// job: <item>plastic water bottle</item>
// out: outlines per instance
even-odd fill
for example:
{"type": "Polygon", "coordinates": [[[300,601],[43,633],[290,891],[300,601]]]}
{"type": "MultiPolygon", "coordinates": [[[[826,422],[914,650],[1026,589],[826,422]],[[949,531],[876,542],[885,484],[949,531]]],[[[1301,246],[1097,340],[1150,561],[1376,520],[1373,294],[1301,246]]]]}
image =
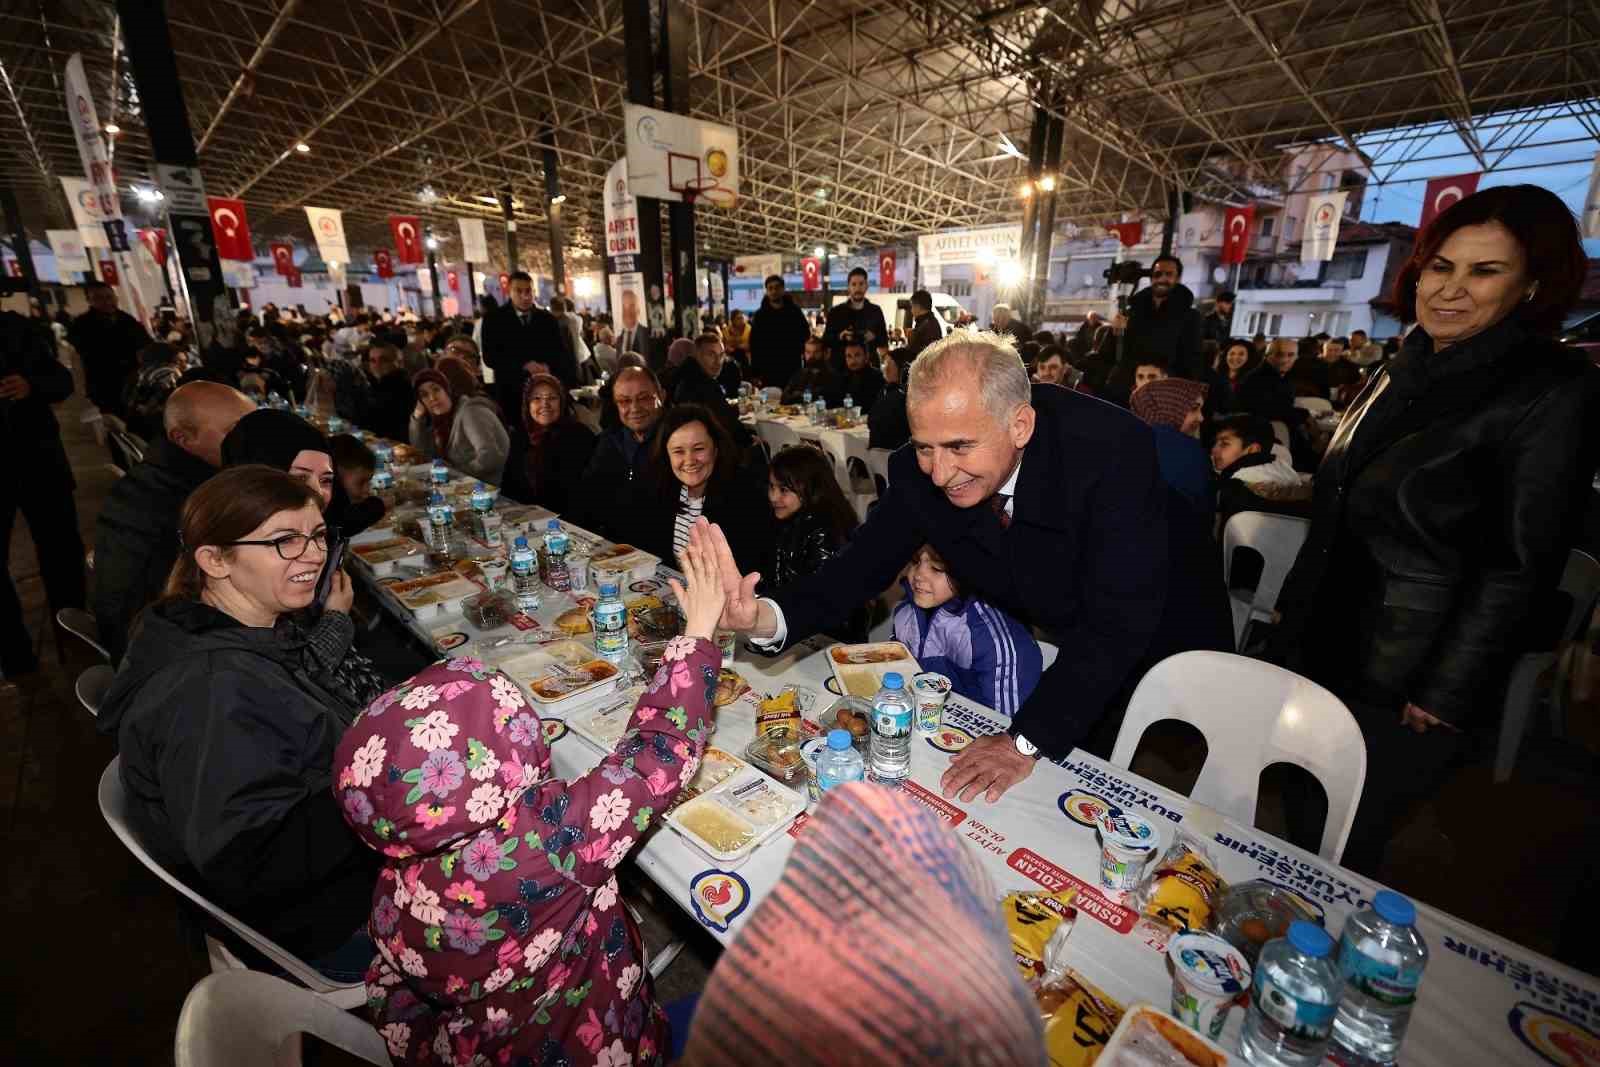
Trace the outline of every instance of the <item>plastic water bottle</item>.
{"type": "Polygon", "coordinates": [[[809,417],[812,412],[813,396],[811,389],[808,388],[803,390],[802,395],[802,409],[809,417]]]}
{"type": "Polygon", "coordinates": [[[627,623],[627,609],[620,596],[620,585],[615,579],[600,581],[598,588],[598,598],[592,610],[592,623],[595,647],[598,654],[610,661],[619,661],[627,656],[629,648],[629,637],[627,623]]]}
{"type": "Polygon", "coordinates": [[[835,786],[846,782],[863,780],[865,773],[864,762],[859,752],[854,748],[850,732],[843,729],[832,729],[827,736],[827,746],[818,758],[816,772],[819,792],[824,793],[835,786]]]}
{"type": "Polygon", "coordinates": [[[824,398],[819,398],[814,401],[813,423],[819,425],[825,423],[826,419],[826,402],[824,398]]]}
{"type": "Polygon", "coordinates": [[[534,552],[528,544],[526,537],[518,536],[515,540],[510,556],[510,566],[517,609],[524,613],[531,613],[539,609],[541,601],[538,590],[537,560],[534,552]]]}
{"type": "Polygon", "coordinates": [[[1339,968],[1333,957],[1334,942],[1322,928],[1305,921],[1291,922],[1287,936],[1270,941],[1262,949],[1254,974],[1249,1008],[1242,1035],[1241,1050],[1247,1063],[1269,1067],[1314,1067],[1321,1062],[1330,1042],[1341,985],[1339,968]]]}
{"type": "Polygon", "coordinates": [[[447,559],[454,556],[452,541],[454,522],[454,508],[440,491],[435,490],[431,496],[428,508],[429,521],[432,533],[434,550],[447,559]]]}
{"type": "Polygon", "coordinates": [[[442,459],[435,459],[432,463],[430,471],[430,482],[435,485],[443,485],[449,482],[449,469],[442,459]]]}
{"type": "Polygon", "coordinates": [[[373,450],[375,461],[382,466],[388,466],[392,464],[393,460],[394,451],[392,447],[381,442],[374,445],[373,450]]]}
{"type": "Polygon", "coordinates": [[[372,476],[370,483],[370,491],[379,494],[392,491],[394,486],[394,477],[392,472],[386,464],[380,463],[372,476]]]}
{"type": "Polygon", "coordinates": [[[910,752],[909,747],[914,715],[914,703],[905,691],[903,676],[896,671],[884,674],[882,686],[873,699],[872,730],[870,749],[872,780],[886,785],[899,786],[909,774],[910,752]]]}
{"type": "Polygon", "coordinates": [[[496,495],[488,488],[484,482],[480,481],[475,484],[470,496],[470,503],[474,512],[481,513],[492,509],[496,495]]]}
{"type": "Polygon", "coordinates": [[[852,394],[846,394],[843,398],[843,405],[847,418],[853,419],[855,414],[855,406],[852,394]]]}
{"type": "Polygon", "coordinates": [[[1352,1059],[1375,1064],[1395,1064],[1428,958],[1427,944],[1415,927],[1416,911],[1410,899],[1388,890],[1377,891],[1371,908],[1350,915],[1345,924],[1340,945],[1339,964],[1345,986],[1334,1023],[1334,1044],[1352,1059]]]}
{"type": "Polygon", "coordinates": [[[547,585],[557,591],[569,591],[571,587],[570,572],[567,563],[567,556],[570,544],[570,539],[562,527],[558,519],[552,518],[547,522],[547,531],[544,536],[547,558],[547,585]]]}

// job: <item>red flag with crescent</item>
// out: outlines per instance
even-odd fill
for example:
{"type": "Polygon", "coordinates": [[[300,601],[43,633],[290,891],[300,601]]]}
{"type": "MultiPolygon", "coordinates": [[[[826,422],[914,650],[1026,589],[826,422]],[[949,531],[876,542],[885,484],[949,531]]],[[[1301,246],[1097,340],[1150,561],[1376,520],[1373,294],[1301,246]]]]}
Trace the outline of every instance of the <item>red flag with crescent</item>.
{"type": "Polygon", "coordinates": [[[1437,216],[1456,202],[1474,194],[1481,176],[1481,172],[1432,179],[1427,183],[1419,229],[1426,229],[1437,216]]]}
{"type": "Polygon", "coordinates": [[[801,260],[801,268],[803,280],[803,288],[807,291],[813,291],[821,289],[821,263],[819,259],[812,257],[806,257],[801,260]]]}
{"type": "Polygon", "coordinates": [[[892,249],[887,249],[879,252],[879,288],[886,290],[893,290],[895,283],[896,252],[892,249]]]}
{"type": "Polygon", "coordinates": [[[1228,207],[1225,213],[1221,257],[1220,262],[1226,264],[1239,264],[1245,261],[1253,219],[1253,204],[1242,207],[1228,207]]]}
{"type": "Polygon", "coordinates": [[[377,249],[373,256],[376,272],[380,278],[385,279],[394,277],[394,267],[392,254],[386,249],[377,249]]]}
{"type": "Polygon", "coordinates": [[[303,277],[301,272],[297,267],[290,266],[288,270],[285,274],[286,283],[289,288],[299,288],[303,286],[303,277]]]}
{"type": "Polygon", "coordinates": [[[119,284],[119,276],[115,261],[108,259],[99,261],[100,274],[103,281],[108,285],[115,286],[119,284]]]}
{"type": "Polygon", "coordinates": [[[447,284],[449,289],[453,291],[459,291],[459,273],[455,270],[449,270],[447,273],[447,284]]]}
{"type": "Polygon", "coordinates": [[[273,261],[276,273],[286,277],[296,269],[294,261],[292,244],[285,242],[274,242],[269,244],[269,248],[273,261]]]}
{"type": "Polygon", "coordinates": [[[396,250],[398,263],[405,265],[422,264],[424,260],[422,233],[418,217],[410,216],[389,216],[389,223],[396,250]]]}
{"type": "Polygon", "coordinates": [[[1115,222],[1107,224],[1107,228],[1115,233],[1123,246],[1131,248],[1139,244],[1143,237],[1144,224],[1141,220],[1131,222],[1115,222]]]}
{"type": "Polygon", "coordinates": [[[217,197],[207,197],[208,209],[210,214],[214,239],[220,259],[247,262],[254,260],[254,253],[247,223],[245,206],[242,200],[217,197]]]}
{"type": "Polygon", "coordinates": [[[510,274],[507,272],[500,272],[498,278],[502,294],[509,294],[510,274]]]}
{"type": "Polygon", "coordinates": [[[158,266],[165,266],[167,253],[166,242],[166,233],[163,229],[152,227],[137,230],[139,240],[148,250],[158,266]]]}

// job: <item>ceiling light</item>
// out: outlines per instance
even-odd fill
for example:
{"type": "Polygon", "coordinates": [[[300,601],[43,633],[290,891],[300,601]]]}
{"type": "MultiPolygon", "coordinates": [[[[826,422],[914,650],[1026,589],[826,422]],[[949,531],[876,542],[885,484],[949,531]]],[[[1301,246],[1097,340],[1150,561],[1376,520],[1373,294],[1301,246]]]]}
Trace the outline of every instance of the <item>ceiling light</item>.
{"type": "Polygon", "coordinates": [[[120,127],[114,122],[107,122],[104,127],[104,133],[115,136],[121,132],[120,127]]]}
{"type": "Polygon", "coordinates": [[[158,202],[164,199],[164,195],[161,190],[151,187],[144,187],[134,186],[133,192],[137,200],[144,203],[153,203],[158,202]]]}
{"type": "Polygon", "coordinates": [[[1038,184],[1040,190],[1044,192],[1050,192],[1054,190],[1056,186],[1056,178],[1052,175],[1045,175],[1039,179],[1038,184]]]}
{"type": "Polygon", "coordinates": [[[558,194],[555,196],[550,198],[550,205],[560,205],[565,203],[567,198],[565,194],[558,194]]]}
{"type": "Polygon", "coordinates": [[[306,142],[301,141],[294,144],[294,150],[299,153],[303,154],[311,152],[311,147],[306,142]]]}
{"type": "Polygon", "coordinates": [[[417,192],[417,199],[424,203],[431,203],[438,199],[438,195],[431,185],[425,185],[417,192]]]}
{"type": "Polygon", "coordinates": [[[425,244],[428,250],[435,250],[440,246],[437,238],[431,235],[426,238],[425,244]]]}
{"type": "Polygon", "coordinates": [[[1019,198],[1024,200],[1029,199],[1032,195],[1033,191],[1032,182],[1025,181],[1019,186],[1018,193],[1019,198]]]}
{"type": "Polygon", "coordinates": [[[999,280],[1002,286],[1008,288],[1015,288],[1022,283],[1024,276],[1022,265],[1018,261],[1009,259],[1000,263],[998,269],[999,280]]]}
{"type": "Polygon", "coordinates": [[[818,187],[814,192],[815,199],[826,200],[830,194],[826,187],[818,187]]]}
{"type": "Polygon", "coordinates": [[[822,245],[816,245],[813,250],[813,255],[816,257],[823,257],[826,253],[826,248],[822,245]]]}

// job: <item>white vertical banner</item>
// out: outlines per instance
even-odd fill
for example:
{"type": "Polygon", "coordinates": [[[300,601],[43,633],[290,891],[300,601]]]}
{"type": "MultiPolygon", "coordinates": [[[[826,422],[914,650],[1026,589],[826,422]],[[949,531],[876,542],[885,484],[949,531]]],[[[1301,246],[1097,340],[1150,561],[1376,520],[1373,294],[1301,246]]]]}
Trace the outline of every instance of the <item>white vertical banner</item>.
{"type": "Polygon", "coordinates": [[[74,53],[65,65],[64,76],[67,110],[99,220],[106,231],[116,229],[122,231],[121,249],[110,254],[117,267],[121,291],[129,302],[129,311],[143,323],[149,323],[153,306],[146,306],[132,280],[135,270],[131,247],[136,242],[126,230],[115,177],[80,54],[74,53]]]}
{"type": "Polygon", "coordinates": [[[474,218],[459,218],[458,222],[462,243],[462,257],[466,262],[482,264],[490,261],[483,220],[474,218]]]}
{"type": "Polygon", "coordinates": [[[603,217],[606,235],[606,256],[611,257],[632,257],[640,254],[640,238],[636,200],[630,192],[627,173],[627,162],[625,158],[617,161],[607,170],[603,195],[603,217]]]}
{"type": "Polygon", "coordinates": [[[733,273],[737,278],[762,281],[770,275],[782,275],[783,271],[782,255],[778,254],[738,256],[733,260],[733,273]]]}
{"type": "Polygon", "coordinates": [[[1582,219],[1582,233],[1585,238],[1600,238],[1600,153],[1597,153],[1593,161],[1582,219]]]}
{"type": "Polygon", "coordinates": [[[56,261],[58,274],[65,283],[65,272],[90,272],[93,268],[88,257],[84,240],[79,230],[73,229],[47,230],[46,235],[56,261]]]}
{"type": "Polygon", "coordinates": [[[61,177],[61,184],[72,211],[74,223],[77,227],[84,247],[88,249],[106,248],[110,245],[103,226],[104,217],[99,210],[98,198],[88,181],[82,178],[61,177]]]}
{"type": "Polygon", "coordinates": [[[328,264],[349,264],[350,258],[342,222],[342,212],[338,210],[306,206],[305,210],[321,257],[328,264]]]}
{"type": "Polygon", "coordinates": [[[1300,262],[1307,263],[1327,261],[1332,258],[1339,234],[1343,210],[1349,193],[1342,191],[1317,194],[1310,198],[1303,231],[1300,262]]]}

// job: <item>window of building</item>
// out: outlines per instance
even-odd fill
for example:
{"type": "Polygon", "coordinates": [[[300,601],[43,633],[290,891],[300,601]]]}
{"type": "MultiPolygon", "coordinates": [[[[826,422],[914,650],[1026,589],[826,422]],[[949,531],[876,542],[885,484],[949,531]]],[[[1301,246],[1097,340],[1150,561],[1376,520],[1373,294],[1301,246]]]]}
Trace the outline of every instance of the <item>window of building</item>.
{"type": "Polygon", "coordinates": [[[1336,186],[1339,179],[1339,174],[1332,172],[1327,172],[1320,175],[1320,186],[1322,191],[1332,191],[1336,186]]]}
{"type": "Polygon", "coordinates": [[[1361,279],[1364,275],[1368,250],[1363,248],[1351,251],[1337,252],[1323,267],[1322,280],[1326,282],[1356,280],[1361,279]]]}
{"type": "Polygon", "coordinates": [[[1264,237],[1270,237],[1275,233],[1276,216],[1266,216],[1260,220],[1258,231],[1259,236],[1264,237]]]}
{"type": "Polygon", "coordinates": [[[1332,337],[1346,336],[1351,314],[1347,311],[1337,311],[1326,315],[1323,327],[1332,337]]]}
{"type": "Polygon", "coordinates": [[[1268,317],[1267,328],[1265,332],[1270,336],[1275,337],[1281,334],[1283,316],[1280,314],[1273,314],[1268,317]]]}
{"type": "Polygon", "coordinates": [[[1286,228],[1285,232],[1289,234],[1299,234],[1299,221],[1297,217],[1290,216],[1286,218],[1286,228]]]}
{"type": "Polygon", "coordinates": [[[972,281],[945,281],[940,288],[942,292],[952,297],[970,297],[972,292],[972,281]]]}

